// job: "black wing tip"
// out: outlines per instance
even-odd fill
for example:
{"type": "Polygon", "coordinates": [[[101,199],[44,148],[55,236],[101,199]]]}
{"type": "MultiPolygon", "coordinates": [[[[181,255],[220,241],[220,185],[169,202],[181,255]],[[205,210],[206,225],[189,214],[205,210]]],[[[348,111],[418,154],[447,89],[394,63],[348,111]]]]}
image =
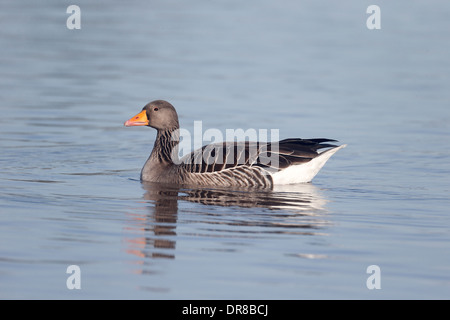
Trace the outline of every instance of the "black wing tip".
{"type": "Polygon", "coordinates": [[[305,139],[305,140],[314,142],[318,143],[331,142],[338,142],[338,140],[325,138],[314,138],[312,139],[305,139]]]}
{"type": "Polygon", "coordinates": [[[293,143],[297,142],[297,143],[301,142],[306,143],[311,142],[315,143],[332,142],[338,142],[338,140],[326,138],[310,138],[306,139],[298,138],[288,138],[286,139],[280,140],[279,143],[293,143]]]}
{"type": "Polygon", "coordinates": [[[340,146],[333,143],[338,142],[338,140],[326,138],[312,138],[308,139],[294,138],[289,138],[279,141],[279,145],[282,145],[292,149],[293,150],[301,151],[305,152],[310,151],[317,154],[317,150],[327,148],[335,148],[340,146]]]}

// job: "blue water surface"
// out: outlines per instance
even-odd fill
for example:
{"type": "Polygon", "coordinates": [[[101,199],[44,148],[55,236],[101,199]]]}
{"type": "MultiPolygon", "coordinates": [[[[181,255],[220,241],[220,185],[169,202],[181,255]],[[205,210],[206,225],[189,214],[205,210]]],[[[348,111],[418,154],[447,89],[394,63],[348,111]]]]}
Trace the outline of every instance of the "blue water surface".
{"type": "Polygon", "coordinates": [[[4,299],[448,299],[450,295],[450,182],[450,20],[450,5],[445,1],[377,1],[381,11],[381,29],[369,30],[366,25],[368,2],[360,1],[220,1],[76,1],[81,10],[81,29],[69,30],[66,25],[68,1],[26,1],[2,1],[0,8],[0,96],[0,297],[4,299]],[[141,110],[147,102],[157,99],[169,100],[177,109],[182,127],[193,132],[194,121],[202,121],[203,129],[279,129],[280,138],[332,138],[349,145],[332,157],[311,184],[285,186],[272,191],[256,190],[191,189],[140,183],[139,172],[151,150],[156,132],[148,127],[124,128],[122,123],[141,110]],[[68,289],[66,269],[73,264],[81,269],[81,289],[68,289]],[[371,264],[380,267],[378,274],[366,273],[371,264]],[[376,282],[380,289],[369,289],[376,282]]]}

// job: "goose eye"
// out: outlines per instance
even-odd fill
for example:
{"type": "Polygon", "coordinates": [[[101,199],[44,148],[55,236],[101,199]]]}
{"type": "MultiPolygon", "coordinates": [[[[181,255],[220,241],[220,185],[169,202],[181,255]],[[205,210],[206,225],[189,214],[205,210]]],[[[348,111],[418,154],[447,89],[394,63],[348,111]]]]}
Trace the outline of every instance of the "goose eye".
{"type": "Polygon", "coordinates": [[[157,111],[160,109],[156,107],[152,110],[157,111]]]}

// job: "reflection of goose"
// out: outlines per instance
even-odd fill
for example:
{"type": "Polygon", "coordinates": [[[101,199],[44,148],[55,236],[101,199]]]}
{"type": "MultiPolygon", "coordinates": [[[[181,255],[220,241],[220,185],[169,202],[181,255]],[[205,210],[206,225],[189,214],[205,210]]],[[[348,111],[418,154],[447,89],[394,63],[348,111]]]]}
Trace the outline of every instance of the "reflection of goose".
{"type": "Polygon", "coordinates": [[[152,153],[145,164],[141,172],[141,180],[146,181],[185,184],[199,186],[212,186],[271,187],[278,184],[287,184],[307,182],[311,181],[331,156],[346,145],[338,146],[328,143],[336,141],[329,139],[287,139],[277,142],[266,143],[250,142],[217,143],[206,146],[187,155],[178,160],[179,129],[178,116],[174,107],[168,102],[161,100],[157,100],[146,105],[140,113],[125,122],[125,126],[149,126],[157,129],[157,136],[152,153]],[[318,149],[329,148],[325,151],[318,154],[318,149]]]}
{"type": "Polygon", "coordinates": [[[177,219],[178,205],[177,199],[178,193],[178,188],[167,188],[156,187],[152,188],[148,188],[143,198],[154,204],[149,208],[153,209],[149,213],[144,215],[140,214],[133,216],[134,224],[133,229],[138,230],[143,233],[143,237],[138,237],[132,240],[126,240],[131,243],[131,247],[128,252],[142,257],[163,258],[174,258],[173,254],[169,254],[166,249],[175,249],[175,242],[169,238],[176,235],[175,231],[177,219]],[[147,250],[149,246],[152,250],[147,250]]]}
{"type": "MultiPolygon", "coordinates": [[[[316,235],[323,234],[322,228],[329,223],[322,218],[326,212],[324,208],[326,201],[321,195],[319,189],[311,184],[305,184],[291,185],[287,187],[277,187],[273,190],[204,188],[190,189],[178,185],[147,182],[143,182],[141,186],[145,189],[144,199],[148,201],[147,211],[143,215],[140,210],[130,215],[132,225],[129,229],[134,230],[135,238],[127,239],[129,247],[127,252],[143,258],[175,258],[174,251],[176,245],[179,203],[188,202],[201,204],[206,206],[194,211],[196,222],[213,226],[198,231],[209,237],[223,237],[224,231],[228,232],[230,237],[253,237],[268,234],[316,235]],[[236,207],[236,210],[230,210],[223,214],[214,210],[213,206],[224,207],[236,207]]],[[[183,216],[183,220],[194,218],[190,215],[183,216]]]]}
{"type": "Polygon", "coordinates": [[[235,206],[239,207],[252,208],[256,207],[270,209],[287,209],[299,213],[312,214],[317,210],[323,210],[326,201],[320,197],[317,187],[310,184],[298,184],[296,185],[290,185],[289,188],[278,187],[274,187],[274,190],[242,189],[234,189],[206,188],[190,189],[184,188],[180,189],[179,199],[208,205],[227,206],[235,206]]]}

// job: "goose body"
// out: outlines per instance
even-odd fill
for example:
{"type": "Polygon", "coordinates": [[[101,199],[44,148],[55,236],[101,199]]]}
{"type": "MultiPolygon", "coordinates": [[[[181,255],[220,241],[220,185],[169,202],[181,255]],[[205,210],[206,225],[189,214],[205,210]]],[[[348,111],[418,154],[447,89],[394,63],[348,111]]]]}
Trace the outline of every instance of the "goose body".
{"type": "Polygon", "coordinates": [[[168,102],[161,100],[156,100],[146,105],[140,113],[125,122],[124,126],[149,126],[157,129],[157,135],[153,149],[142,170],[140,177],[142,181],[157,182],[202,186],[245,187],[271,188],[275,185],[310,182],[325,164],[328,159],[345,145],[338,146],[331,144],[337,140],[327,139],[287,139],[276,142],[244,142],[218,143],[207,145],[179,159],[178,157],[179,129],[178,117],[175,108],[168,102]],[[319,153],[319,149],[328,149],[319,153]]]}

